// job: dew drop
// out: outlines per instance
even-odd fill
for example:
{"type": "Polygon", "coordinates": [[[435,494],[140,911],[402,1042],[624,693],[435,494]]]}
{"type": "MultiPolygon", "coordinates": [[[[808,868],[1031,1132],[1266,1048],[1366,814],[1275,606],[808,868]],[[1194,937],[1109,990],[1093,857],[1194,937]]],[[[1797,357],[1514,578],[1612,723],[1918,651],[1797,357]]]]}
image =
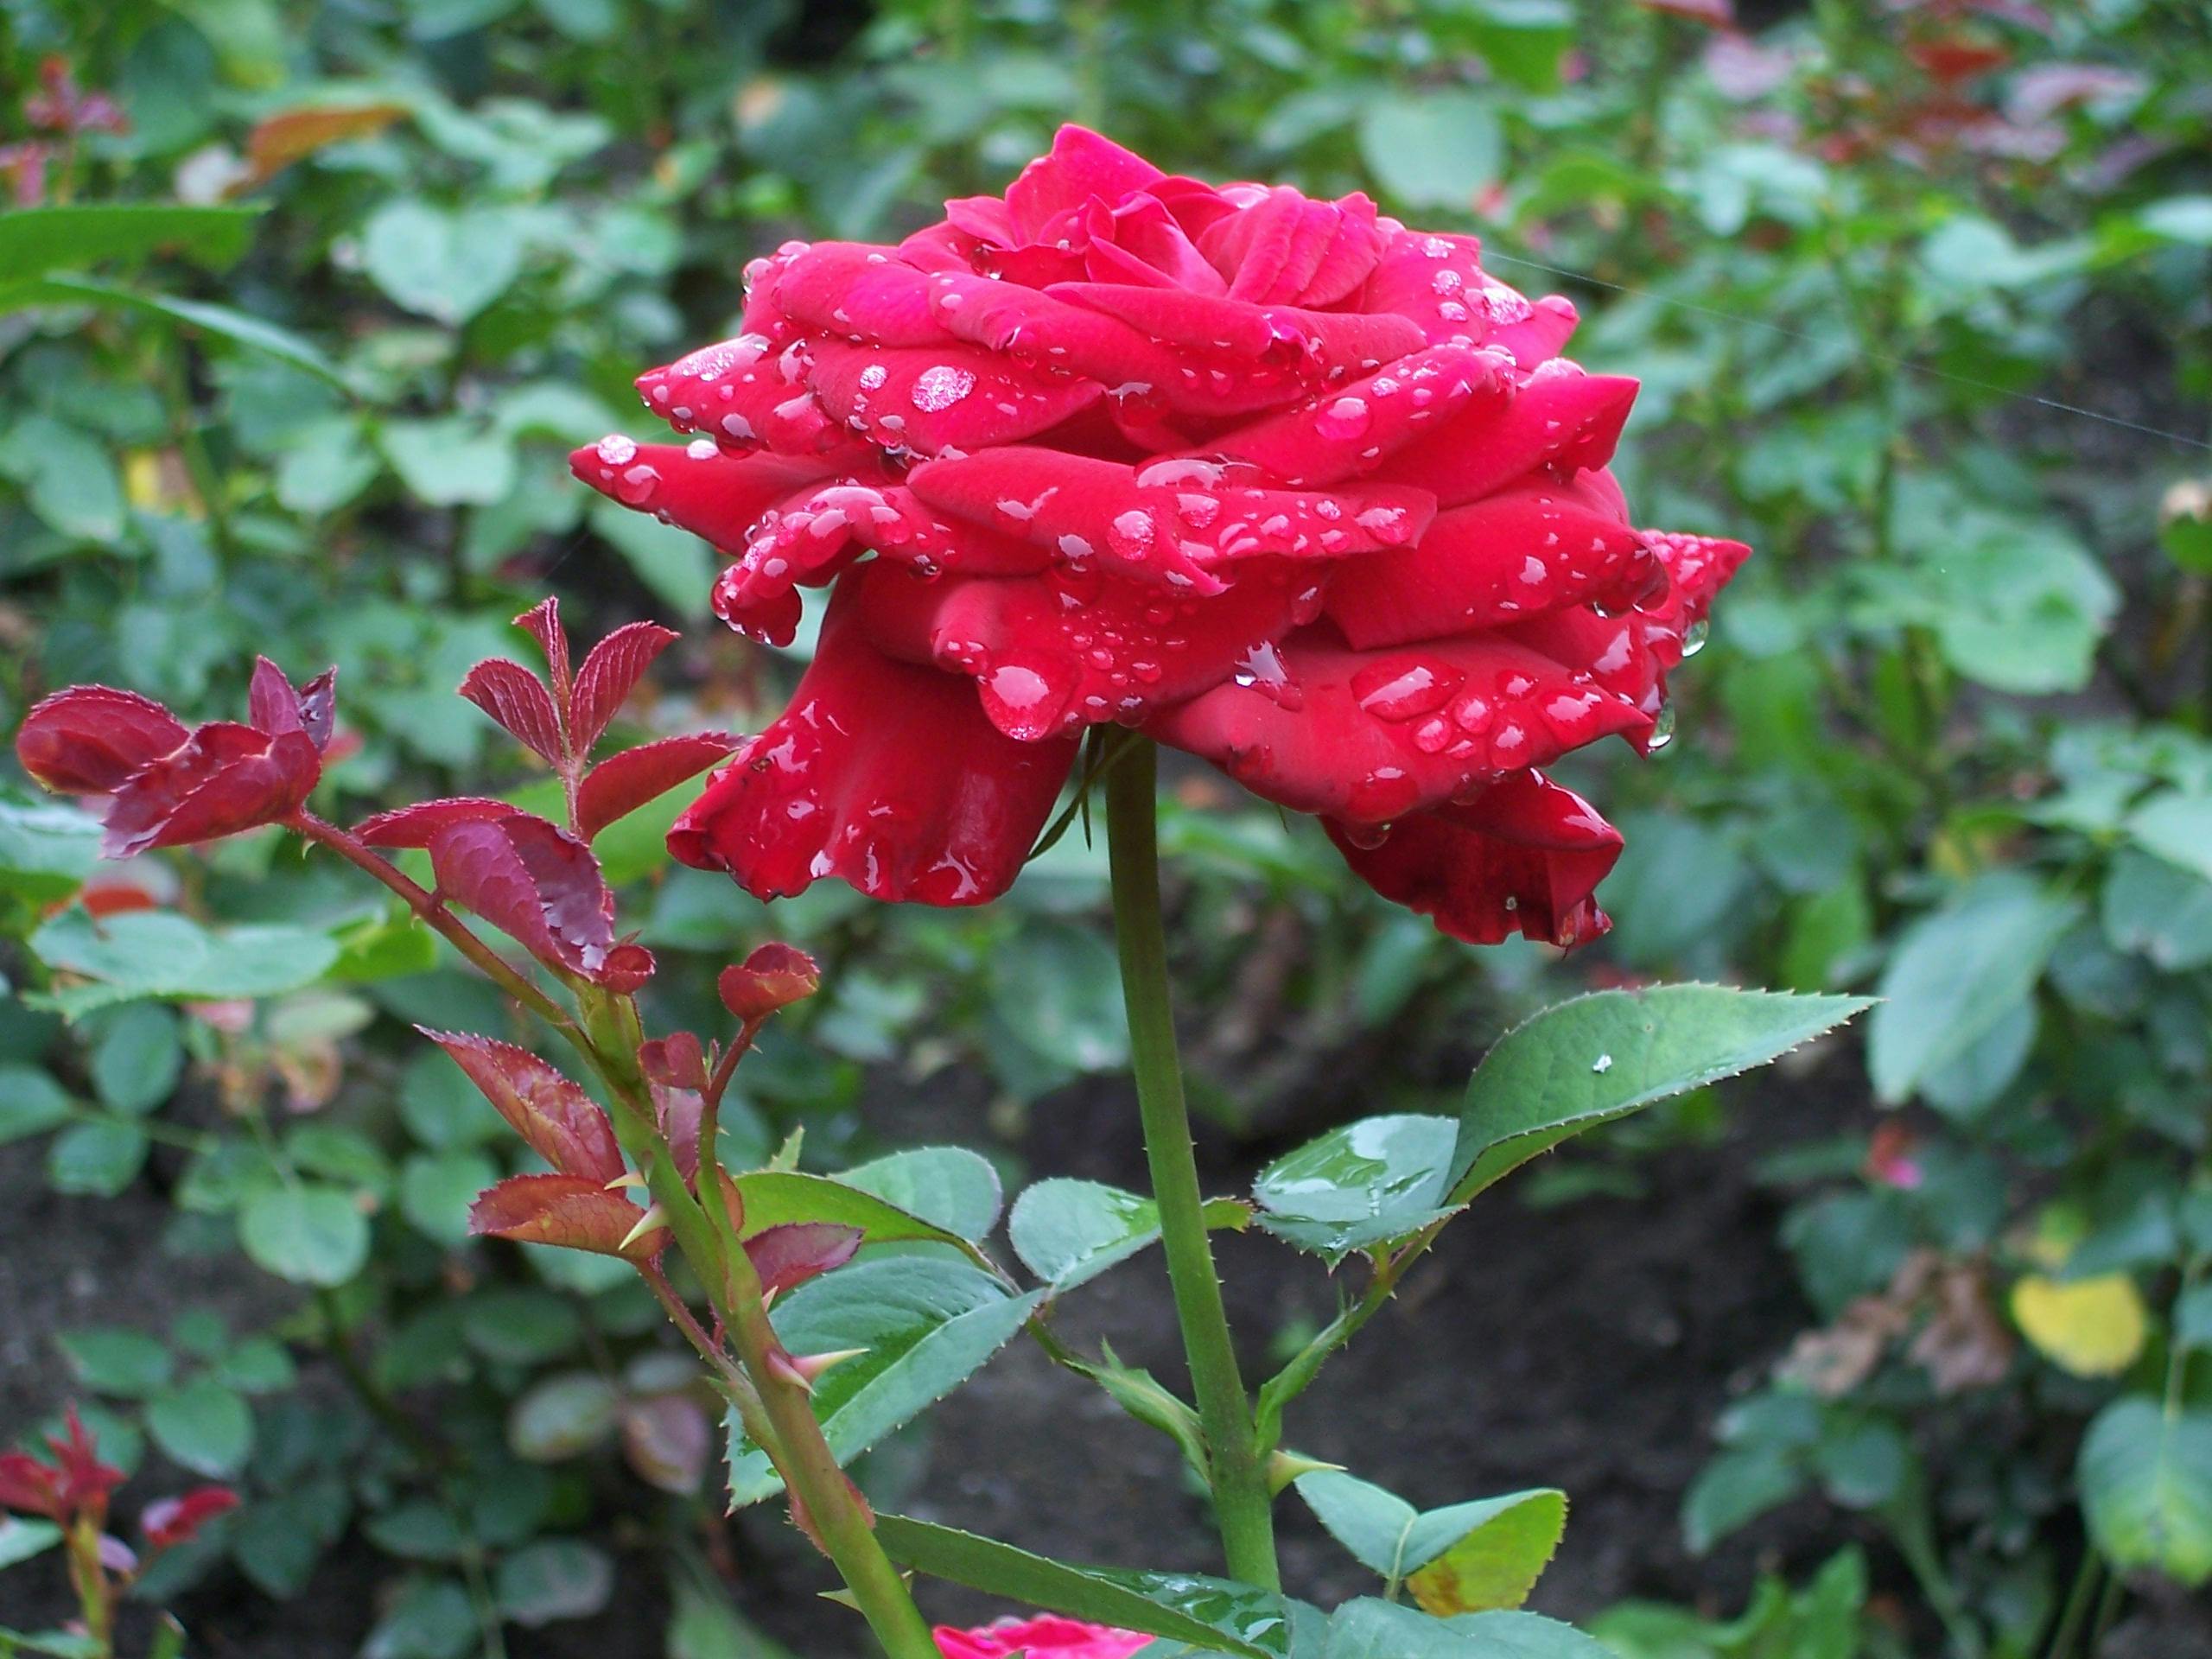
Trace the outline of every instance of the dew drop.
{"type": "Polygon", "coordinates": [[[939,365],[925,371],[917,378],[909,396],[915,407],[926,412],[939,412],[960,402],[974,391],[976,377],[967,370],[947,365],[939,365]]]}
{"type": "Polygon", "coordinates": [[[1363,397],[1347,395],[1335,399],[1321,408],[1315,418],[1315,429],[1323,437],[1338,442],[1348,442],[1362,436],[1372,423],[1370,404],[1363,397]]]}

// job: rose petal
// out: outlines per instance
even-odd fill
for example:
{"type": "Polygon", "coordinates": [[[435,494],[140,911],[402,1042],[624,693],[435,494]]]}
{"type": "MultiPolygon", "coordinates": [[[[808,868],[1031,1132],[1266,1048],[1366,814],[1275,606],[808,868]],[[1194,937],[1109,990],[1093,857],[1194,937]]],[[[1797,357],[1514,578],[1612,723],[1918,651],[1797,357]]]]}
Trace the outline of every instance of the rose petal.
{"type": "Polygon", "coordinates": [[[1446,508],[1472,502],[1544,467],[1563,471],[1601,468],[1611,460],[1639,385],[1626,377],[1587,375],[1572,364],[1546,365],[1505,398],[1477,398],[1462,414],[1424,434],[1387,460],[1382,477],[1432,490],[1446,508]]]}
{"type": "Polygon", "coordinates": [[[1317,398],[1219,435],[1209,442],[1208,451],[1249,462],[1287,485],[1325,486],[1386,465],[1396,467],[1389,456],[1450,424],[1462,410],[1503,407],[1512,398],[1512,386],[1495,356],[1454,345],[1412,353],[1364,379],[1323,392],[1317,398]]]}
{"type": "MultiPolygon", "coordinates": [[[[569,463],[575,477],[627,507],[658,515],[729,553],[742,549],[752,529],[771,507],[838,474],[835,461],[849,456],[730,454],[705,445],[637,444],[616,435],[571,452],[569,463]]],[[[876,464],[870,455],[861,459],[873,471],[876,464]]]]}
{"type": "Polygon", "coordinates": [[[1267,674],[1247,674],[1155,717],[1146,728],[1160,741],[1204,756],[1259,795],[1292,808],[1361,824],[1382,823],[1442,803],[1506,772],[1543,763],[1610,734],[1649,727],[1648,718],[1576,670],[1492,635],[1473,635],[1376,652],[1356,652],[1325,623],[1293,634],[1271,650],[1267,674]]]}
{"type": "Polygon", "coordinates": [[[972,689],[960,678],[890,659],[870,641],[861,626],[860,589],[846,586],[833,597],[817,652],[786,714],[740,751],[671,831],[671,853],[693,867],[728,871],[761,899],[800,893],[822,876],[835,875],[876,898],[945,904],[983,903],[1009,887],[1050,811],[1074,757],[1075,740],[1030,745],[1003,736],[983,715],[972,689]]]}
{"type": "Polygon", "coordinates": [[[1025,438],[1058,424],[1103,396],[1093,381],[1041,378],[1010,359],[960,342],[906,348],[876,347],[823,340],[814,344],[809,383],[825,410],[886,448],[933,454],[950,447],[963,450],[1025,438]]]}

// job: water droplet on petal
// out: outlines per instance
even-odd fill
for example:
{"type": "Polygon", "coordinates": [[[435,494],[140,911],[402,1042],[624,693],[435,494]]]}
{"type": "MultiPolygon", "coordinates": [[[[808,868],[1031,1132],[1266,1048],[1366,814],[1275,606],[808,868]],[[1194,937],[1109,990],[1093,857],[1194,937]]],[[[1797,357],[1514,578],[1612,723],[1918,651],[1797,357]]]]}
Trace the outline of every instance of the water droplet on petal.
{"type": "Polygon", "coordinates": [[[1335,399],[1322,407],[1315,417],[1315,429],[1323,437],[1338,442],[1348,442],[1362,436],[1371,424],[1371,411],[1366,400],[1361,397],[1346,395],[1335,399]]]}
{"type": "Polygon", "coordinates": [[[925,371],[917,378],[909,395],[915,407],[926,412],[939,412],[952,406],[973,392],[976,379],[970,372],[953,365],[939,365],[925,371]]]}

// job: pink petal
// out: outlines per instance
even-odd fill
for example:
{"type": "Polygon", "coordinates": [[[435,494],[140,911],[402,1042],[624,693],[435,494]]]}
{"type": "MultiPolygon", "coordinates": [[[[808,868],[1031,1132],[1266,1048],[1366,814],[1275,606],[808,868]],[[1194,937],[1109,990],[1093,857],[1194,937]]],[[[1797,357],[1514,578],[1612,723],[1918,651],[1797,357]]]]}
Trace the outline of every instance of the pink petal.
{"type": "Polygon", "coordinates": [[[1100,398],[1100,387],[1084,380],[1040,378],[1009,359],[959,342],[909,348],[874,347],[823,340],[814,344],[809,382],[824,410],[884,448],[931,454],[948,448],[968,449],[1021,439],[1050,429],[1100,398]]]}
{"type": "Polygon", "coordinates": [[[930,346],[945,343],[947,334],[930,308],[928,277],[923,271],[902,262],[893,249],[857,243],[824,242],[814,244],[791,261],[776,280],[776,301],[791,318],[823,336],[845,340],[862,339],[882,346],[930,346]]]}

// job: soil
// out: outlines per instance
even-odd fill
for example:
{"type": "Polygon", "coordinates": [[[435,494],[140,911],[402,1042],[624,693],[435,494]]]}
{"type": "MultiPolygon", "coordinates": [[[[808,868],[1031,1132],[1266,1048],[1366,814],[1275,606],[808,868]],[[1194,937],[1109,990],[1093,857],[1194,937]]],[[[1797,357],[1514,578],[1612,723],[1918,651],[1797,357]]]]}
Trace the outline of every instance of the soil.
{"type": "MultiPolygon", "coordinates": [[[[1810,1503],[1780,1510],[1700,1560],[1684,1551],[1676,1517],[1682,1492],[1709,1452],[1712,1420],[1731,1397],[1755,1384],[1809,1316],[1775,1240],[1777,1206],[1749,1173],[1763,1151],[1866,1111],[1863,1086],[1840,1065],[1764,1085],[1723,1144],[1662,1151],[1638,1163],[1643,1193],[1533,1211],[1501,1194],[1457,1224],[1402,1294],[1292,1410],[1287,1439],[1301,1452],[1347,1465],[1426,1506],[1538,1484],[1563,1486],[1573,1504],[1565,1541],[1531,1605],[1563,1618],[1582,1617],[1626,1596],[1655,1596],[1732,1611],[1762,1569],[1803,1573],[1853,1536],[1869,1546],[1879,1579],[1897,1577],[1880,1544],[1832,1510],[1810,1503]]],[[[1128,1567],[1218,1568],[1204,1510],[1168,1444],[1020,1340],[931,1416],[925,1467],[901,1504],[913,1513],[1070,1558],[1128,1567]]],[[[45,1190],[34,1147],[0,1148],[0,1424],[19,1425],[54,1408],[65,1384],[46,1337],[55,1329],[185,1305],[220,1306],[242,1323],[272,1313],[283,1299],[235,1257],[177,1262],[146,1247],[168,1218],[163,1203],[142,1185],[113,1202],[59,1198],[45,1190]]],[[[209,1659],[337,1659],[357,1653],[391,1565],[355,1540],[329,1557],[306,1595],[280,1605],[223,1577],[194,1592],[178,1609],[209,1659]]],[[[746,1613],[804,1659],[861,1659],[851,1615],[818,1599],[823,1575],[790,1529],[762,1510],[737,1522],[746,1613]]],[[[1332,1312],[1334,1291],[1317,1264],[1260,1236],[1224,1236],[1219,1249],[1248,1370],[1261,1371],[1272,1336],[1332,1312]]],[[[509,1637],[515,1659],[645,1659],[662,1654],[666,1590],[652,1552],[613,1537],[623,1581],[606,1614],[509,1637]]],[[[1156,1251],[1084,1288],[1058,1316],[1061,1334],[1081,1347],[1107,1338],[1126,1362],[1176,1376],[1173,1312],[1156,1251]]],[[[1032,1168],[1135,1185],[1125,1090],[1100,1084],[1039,1108],[1015,1150],[1032,1168]]],[[[1278,1510],[1286,1582],[1325,1604],[1373,1587],[1293,1498],[1278,1510]]],[[[981,1085],[939,1078],[885,1119],[893,1141],[983,1138],[981,1085]]],[[[1201,1131],[1200,1157],[1212,1190],[1234,1191],[1274,1150],[1201,1131]]],[[[2212,1649],[2200,1624],[2168,1643],[2154,1612],[2147,1631],[2118,1633],[2113,1659],[2171,1659],[2212,1649]]],[[[0,1599],[0,1623],[32,1625],[62,1615],[35,1573],[14,1573],[0,1599]]],[[[931,1585],[926,1611],[957,1623],[988,1619],[1005,1607],[931,1585]]]]}

